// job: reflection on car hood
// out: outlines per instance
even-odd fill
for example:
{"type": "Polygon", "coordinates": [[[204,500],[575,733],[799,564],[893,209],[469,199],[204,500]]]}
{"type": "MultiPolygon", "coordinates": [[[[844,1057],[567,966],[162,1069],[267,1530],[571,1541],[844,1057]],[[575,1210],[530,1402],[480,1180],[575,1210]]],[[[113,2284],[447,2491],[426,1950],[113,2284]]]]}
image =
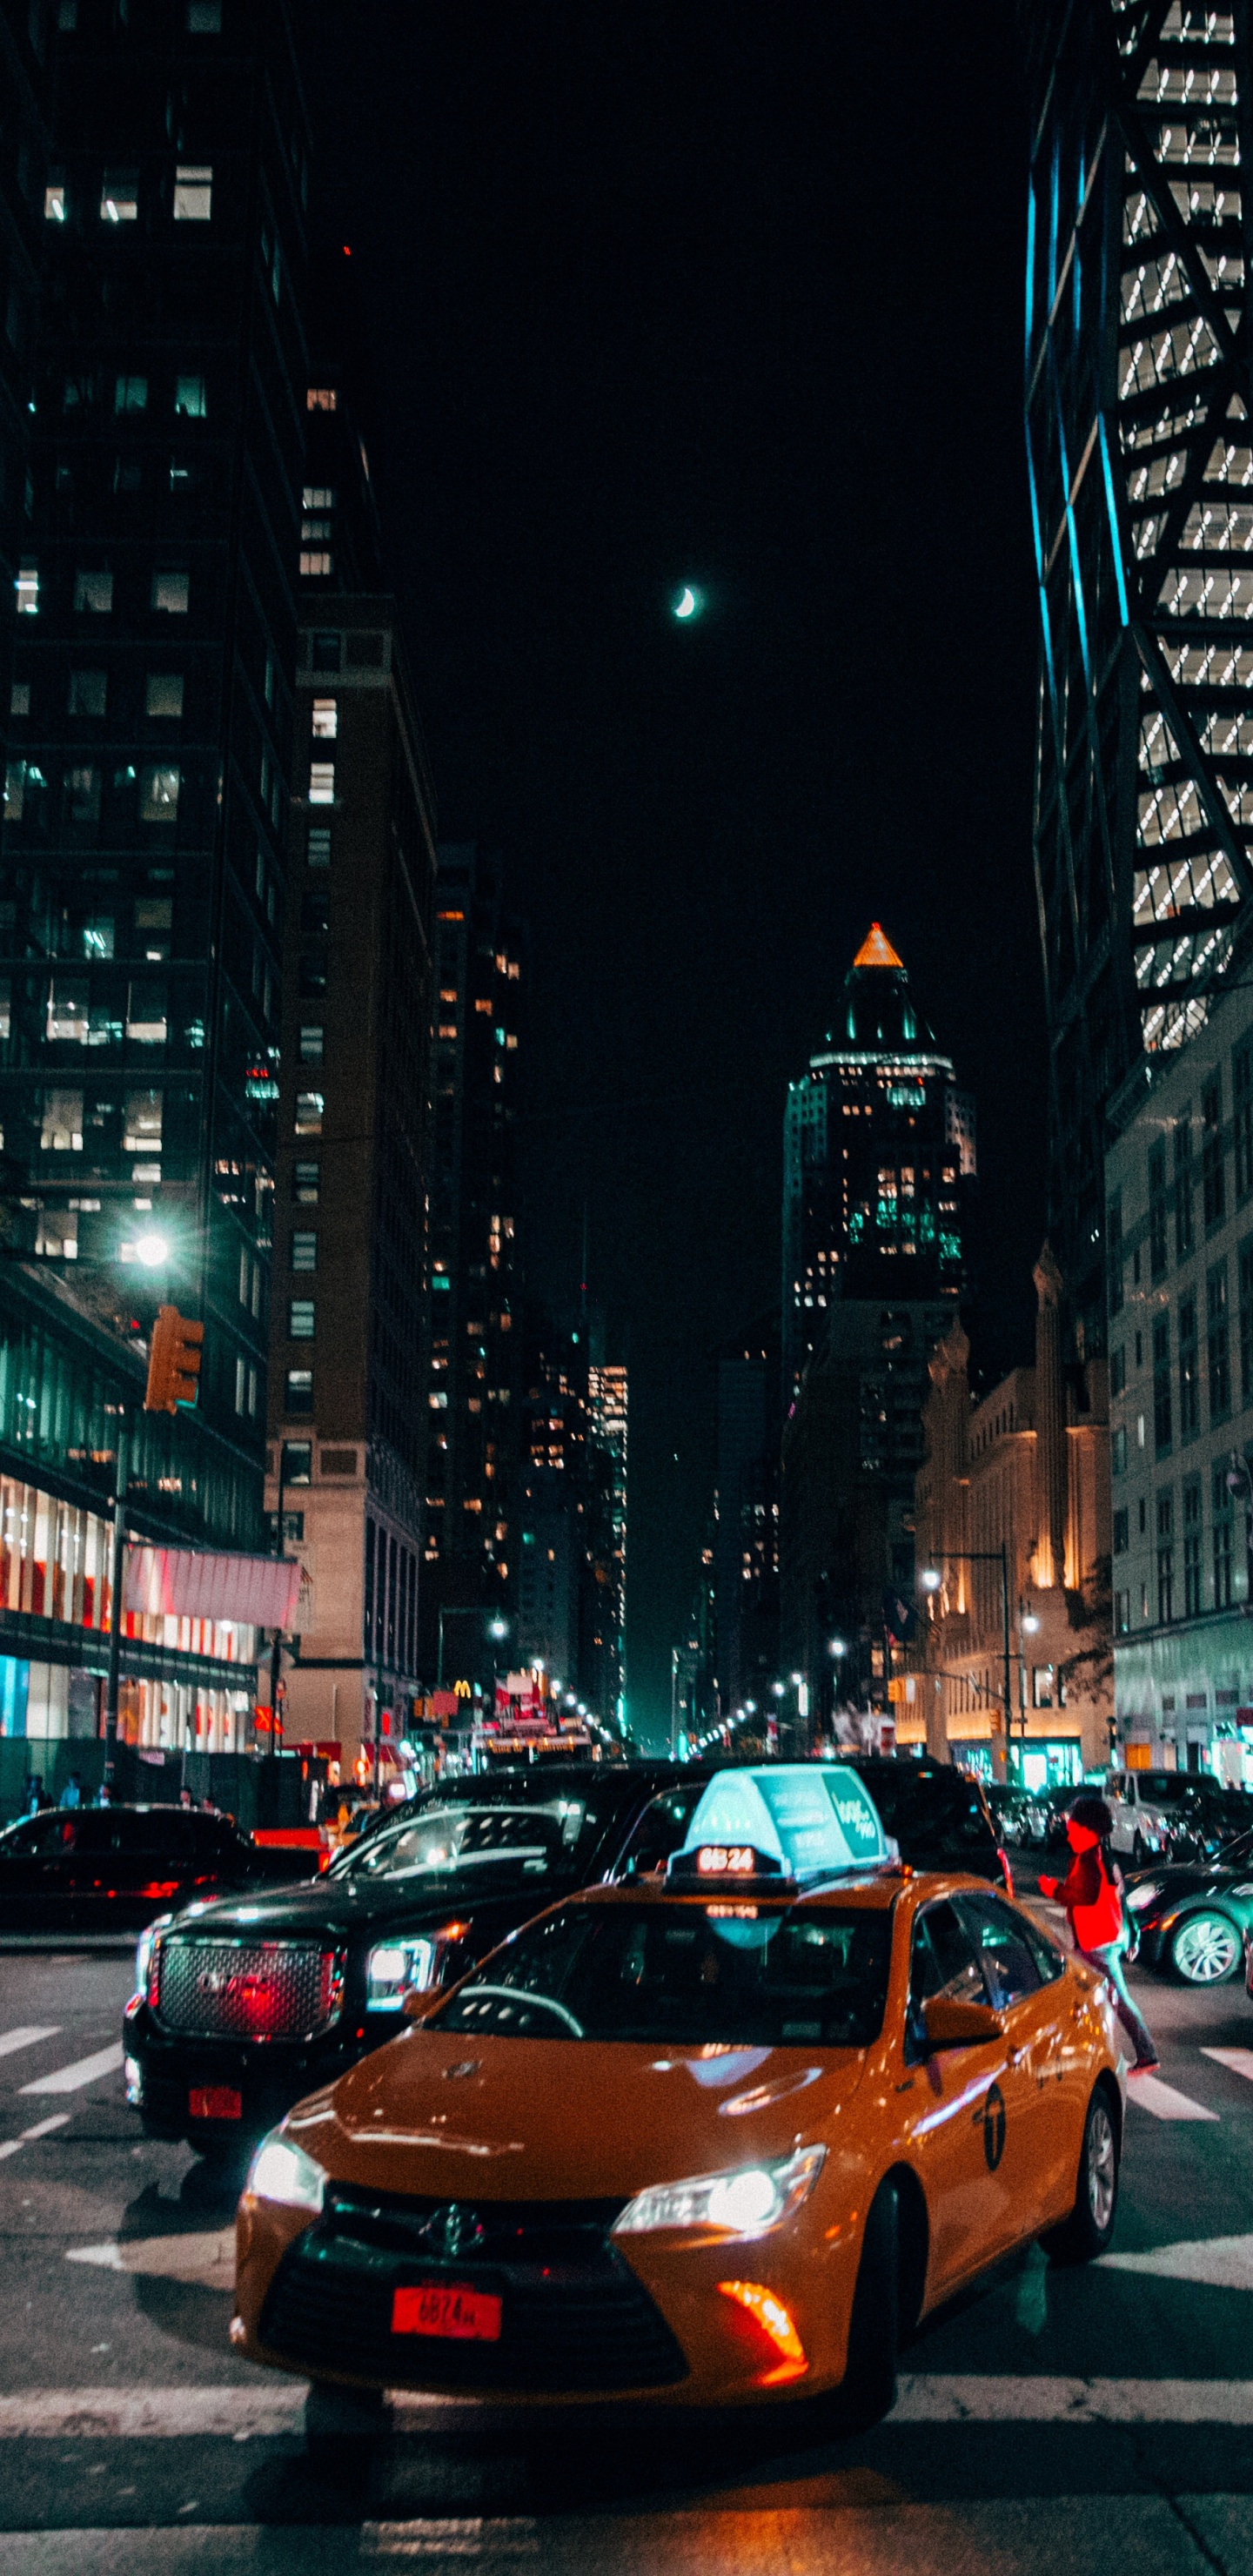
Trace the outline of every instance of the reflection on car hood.
{"type": "Polygon", "coordinates": [[[1241,1869],[1229,1867],[1218,1868],[1195,1862],[1148,1867],[1125,1880],[1125,1885],[1129,1893],[1137,1887],[1150,1883],[1162,1889],[1161,1904],[1176,1901],[1193,1893],[1211,1892],[1218,1893],[1241,1884],[1253,1885],[1253,1863],[1241,1869]]]}
{"type": "Polygon", "coordinates": [[[327,1876],[282,1887],[269,1894],[224,1898],[204,1907],[184,1910],[177,1919],[180,1928],[201,1927],[219,1934],[247,1933],[260,1938],[314,1937],[323,1933],[349,1938],[355,1933],[436,1927],[456,1913],[482,1915],[487,1908],[506,1908],[510,1924],[524,1922],[579,1882],[574,1876],[528,1873],[503,1861],[499,1868],[424,1873],[399,1879],[327,1876]]]}
{"type": "Polygon", "coordinates": [[[513,2199],[629,2198],[645,2185],[788,2152],[799,2136],[822,2138],[858,2089],[866,2053],[797,2047],[710,2049],[657,2043],[482,2039],[418,2026],[357,2064],[332,2088],[296,2108],[287,2127],[336,2180],[419,2196],[513,2199]]]}

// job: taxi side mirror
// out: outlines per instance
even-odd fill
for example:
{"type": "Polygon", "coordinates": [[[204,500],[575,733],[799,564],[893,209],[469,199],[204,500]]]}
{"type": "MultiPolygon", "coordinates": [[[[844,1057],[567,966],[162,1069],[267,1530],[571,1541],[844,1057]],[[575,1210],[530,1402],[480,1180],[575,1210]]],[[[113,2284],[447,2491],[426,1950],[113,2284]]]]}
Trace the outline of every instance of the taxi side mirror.
{"type": "Polygon", "coordinates": [[[923,2004],[922,2018],[929,2049],[936,2050],[986,2042],[1003,2036],[1004,2024],[1000,2015],[989,2005],[936,1996],[923,2004]]]}

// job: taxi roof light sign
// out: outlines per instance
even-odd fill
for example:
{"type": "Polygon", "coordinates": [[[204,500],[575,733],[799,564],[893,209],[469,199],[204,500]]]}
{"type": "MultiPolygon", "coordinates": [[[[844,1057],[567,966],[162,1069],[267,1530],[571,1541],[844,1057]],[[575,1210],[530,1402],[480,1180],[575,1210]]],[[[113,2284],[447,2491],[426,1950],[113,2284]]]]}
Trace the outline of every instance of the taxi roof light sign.
{"type": "Polygon", "coordinates": [[[802,1878],[884,1866],[893,1856],[882,1823],[867,1789],[854,1771],[842,1765],[805,1763],[736,1769],[719,1773],[707,1786],[693,1811],[683,1849],[673,1856],[667,1875],[710,1885],[722,1877],[802,1878]]]}

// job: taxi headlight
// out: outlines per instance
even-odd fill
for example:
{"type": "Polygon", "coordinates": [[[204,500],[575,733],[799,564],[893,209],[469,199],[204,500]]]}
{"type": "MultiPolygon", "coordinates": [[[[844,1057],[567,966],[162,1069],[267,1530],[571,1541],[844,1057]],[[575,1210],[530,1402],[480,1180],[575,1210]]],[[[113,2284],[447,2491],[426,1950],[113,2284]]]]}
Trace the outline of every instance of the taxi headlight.
{"type": "Polygon", "coordinates": [[[287,2207],[303,2208],[318,2214],[322,2208],[326,2176],[323,2169],[298,2145],[280,2131],[272,2131],[262,2143],[253,2161],[248,2178],[247,2189],[253,2195],[287,2207]]]}
{"type": "Polygon", "coordinates": [[[367,1959],[367,2009],[374,2011],[400,2011],[408,1994],[425,1989],[432,1984],[437,1945],[433,1938],[417,1938],[384,1943],[372,1949],[367,1959]]]}
{"type": "Polygon", "coordinates": [[[1161,1882],[1150,1881],[1137,1885],[1126,1892],[1125,1901],[1129,1909],[1139,1912],[1150,1906],[1163,1892],[1161,1882]]]}
{"type": "Polygon", "coordinates": [[[825,2159],[826,2149],[822,2145],[800,2148],[790,2157],[644,2189],[628,2205],[614,2224],[613,2234],[648,2232],[666,2228],[713,2227],[739,2237],[752,2238],[768,2232],[793,2214],[811,2194],[825,2159]]]}

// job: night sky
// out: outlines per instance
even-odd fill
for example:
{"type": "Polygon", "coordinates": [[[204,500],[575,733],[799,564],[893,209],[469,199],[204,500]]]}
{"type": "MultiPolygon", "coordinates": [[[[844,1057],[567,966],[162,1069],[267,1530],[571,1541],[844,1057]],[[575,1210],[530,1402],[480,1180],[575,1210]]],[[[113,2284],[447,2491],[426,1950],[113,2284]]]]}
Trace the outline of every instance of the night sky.
{"type": "Polygon", "coordinates": [[[531,940],[524,1205],[528,1283],[552,1302],[576,1295],[586,1202],[591,1285],[631,1371],[628,1656],[632,1719],[646,1732],[668,1724],[670,1646],[685,1615],[712,1490],[716,1348],[778,1296],[784,1090],[830,1022],[843,974],[871,916],[881,918],[911,970],[919,1003],[979,1104],[982,1215],[972,1329],[986,1378],[1030,1352],[1030,1268],[1043,1228],[1044,1044],[1030,842],[1035,633],[1020,407],[1025,118],[1011,11],[999,0],[953,8],[754,5],[500,6],[332,0],[312,68],[327,237],[344,242],[373,364],[371,458],[428,733],[444,837],[500,845],[531,940]],[[668,607],[686,580],[706,593],[704,616],[680,627],[668,607]]]}

